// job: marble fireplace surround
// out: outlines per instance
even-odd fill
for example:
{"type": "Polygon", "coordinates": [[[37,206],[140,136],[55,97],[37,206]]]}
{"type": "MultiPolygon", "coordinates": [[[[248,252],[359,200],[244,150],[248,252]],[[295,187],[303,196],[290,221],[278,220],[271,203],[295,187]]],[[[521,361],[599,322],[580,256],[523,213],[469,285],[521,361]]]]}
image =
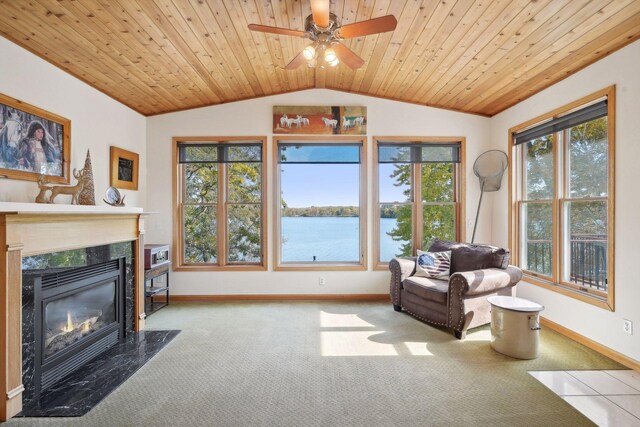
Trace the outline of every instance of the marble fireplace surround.
{"type": "Polygon", "coordinates": [[[141,208],[120,208],[101,206],[46,205],[26,203],[0,203],[0,394],[0,421],[4,421],[14,416],[22,410],[22,395],[24,390],[22,376],[22,257],[124,242],[132,242],[134,265],[134,328],[136,332],[144,329],[144,285],[143,280],[144,214],[141,208]]]}

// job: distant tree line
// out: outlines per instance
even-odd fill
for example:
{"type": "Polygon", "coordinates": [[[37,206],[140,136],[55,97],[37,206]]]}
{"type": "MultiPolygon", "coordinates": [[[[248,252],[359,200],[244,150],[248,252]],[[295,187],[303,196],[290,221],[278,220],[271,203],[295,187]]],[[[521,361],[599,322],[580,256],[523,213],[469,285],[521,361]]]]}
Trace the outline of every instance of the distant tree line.
{"type": "MultiPolygon", "coordinates": [[[[288,207],[285,205],[282,210],[282,215],[285,217],[359,217],[359,208],[356,206],[330,206],[316,207],[316,206],[296,208],[288,207]]],[[[383,206],[381,209],[381,218],[396,218],[399,207],[397,206],[383,206]]]]}
{"type": "Polygon", "coordinates": [[[326,206],[320,207],[312,206],[310,207],[300,207],[302,208],[284,207],[282,210],[282,215],[286,217],[359,217],[359,208],[355,206],[326,206]]]}

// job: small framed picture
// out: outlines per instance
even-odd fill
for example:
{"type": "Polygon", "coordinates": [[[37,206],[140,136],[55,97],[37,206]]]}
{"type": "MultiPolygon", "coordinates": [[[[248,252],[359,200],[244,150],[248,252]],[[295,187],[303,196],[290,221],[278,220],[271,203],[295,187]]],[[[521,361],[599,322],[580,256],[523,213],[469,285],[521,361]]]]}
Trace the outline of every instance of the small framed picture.
{"type": "Polygon", "coordinates": [[[69,184],[70,154],[70,120],[10,97],[0,94],[0,176],[12,179],[37,181],[42,174],[47,183],[69,184]]]}
{"type": "Polygon", "coordinates": [[[138,178],[139,154],[113,146],[110,146],[110,160],[111,164],[110,175],[110,185],[117,188],[132,190],[138,190],[138,178]]]}

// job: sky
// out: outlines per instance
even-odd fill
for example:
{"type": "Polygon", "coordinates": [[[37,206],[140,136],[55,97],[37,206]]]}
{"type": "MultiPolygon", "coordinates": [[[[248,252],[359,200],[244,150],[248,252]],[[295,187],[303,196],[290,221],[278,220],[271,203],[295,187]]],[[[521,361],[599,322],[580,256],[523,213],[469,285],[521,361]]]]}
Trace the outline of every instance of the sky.
{"type": "MultiPolygon", "coordinates": [[[[359,164],[281,164],[281,184],[282,196],[289,207],[332,206],[359,206],[359,164]]],[[[393,186],[391,179],[386,179],[393,170],[394,165],[380,164],[380,173],[382,179],[380,185],[380,202],[387,202],[402,201],[406,199],[402,194],[404,187],[400,188],[393,186]]]]}
{"type": "Polygon", "coordinates": [[[281,185],[282,197],[289,207],[332,206],[359,206],[359,164],[281,164],[281,185]]]}

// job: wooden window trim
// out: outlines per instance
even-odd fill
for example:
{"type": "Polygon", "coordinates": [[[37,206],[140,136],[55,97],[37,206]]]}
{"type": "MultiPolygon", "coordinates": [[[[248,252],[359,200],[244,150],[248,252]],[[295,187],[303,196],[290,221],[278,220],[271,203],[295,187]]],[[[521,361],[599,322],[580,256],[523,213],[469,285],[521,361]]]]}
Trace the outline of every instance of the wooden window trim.
{"type": "MultiPolygon", "coordinates": [[[[513,127],[508,130],[507,140],[509,148],[508,153],[511,170],[509,174],[508,237],[512,254],[512,263],[520,267],[520,204],[518,199],[520,195],[522,182],[520,167],[523,161],[516,161],[517,146],[513,142],[513,134],[547,120],[555,118],[604,97],[608,98],[608,196],[604,199],[608,200],[607,212],[608,216],[607,233],[607,281],[608,291],[605,295],[600,291],[586,289],[568,284],[562,280],[561,235],[562,228],[560,210],[566,197],[559,197],[560,186],[566,195],[567,180],[564,166],[561,177],[558,162],[566,166],[566,142],[562,141],[563,151],[562,155],[556,152],[559,144],[554,133],[554,186],[555,190],[553,208],[554,225],[553,232],[554,241],[553,248],[553,279],[549,281],[533,276],[530,272],[524,271],[524,279],[529,283],[607,310],[615,311],[615,154],[615,122],[616,86],[613,85],[603,89],[513,127]]],[[[584,199],[570,199],[579,201],[584,199]]]]}
{"type": "Polygon", "coordinates": [[[272,149],[273,157],[273,209],[274,251],[275,255],[274,266],[274,271],[366,271],[368,267],[367,220],[367,137],[358,135],[348,136],[274,136],[272,149]],[[303,144],[313,144],[321,142],[333,142],[337,145],[341,143],[352,142],[360,143],[362,147],[360,170],[360,192],[359,196],[360,224],[360,244],[361,258],[358,263],[283,263],[281,259],[281,196],[281,187],[278,157],[278,142],[299,141],[303,144]]]}
{"type": "MultiPolygon", "coordinates": [[[[445,137],[439,136],[435,137],[419,136],[373,136],[372,165],[373,173],[372,181],[373,213],[373,270],[383,270],[388,271],[388,262],[380,262],[380,215],[379,182],[378,147],[379,141],[400,143],[460,143],[460,162],[455,165],[454,182],[454,195],[456,208],[455,212],[456,218],[456,233],[459,241],[466,241],[466,156],[466,137],[445,137]]],[[[424,202],[418,186],[412,185],[413,226],[417,229],[412,238],[412,242],[414,249],[421,247],[423,234],[423,218],[419,213],[423,211],[420,205],[449,204],[451,202],[424,202]]],[[[416,177],[421,173],[420,169],[422,164],[416,163],[412,169],[412,183],[416,181],[416,177]]]]}
{"type": "MultiPolygon", "coordinates": [[[[268,256],[266,231],[268,222],[267,215],[267,173],[268,167],[267,136],[199,136],[195,137],[172,137],[172,157],[173,173],[172,177],[173,213],[172,271],[267,271],[268,256]],[[232,143],[241,143],[249,141],[257,141],[261,143],[262,151],[261,174],[261,227],[260,231],[261,245],[261,262],[243,264],[239,263],[227,264],[226,256],[227,234],[227,225],[222,221],[217,221],[217,234],[225,237],[218,240],[218,263],[186,264],[184,258],[184,246],[182,200],[184,193],[184,183],[179,162],[179,143],[206,143],[224,142],[232,143]]],[[[226,175],[223,179],[218,179],[218,200],[215,204],[217,208],[217,218],[223,218],[227,215],[221,215],[221,211],[225,209],[226,201],[226,175]]],[[[226,174],[226,168],[222,168],[221,174],[226,174]]]]}

